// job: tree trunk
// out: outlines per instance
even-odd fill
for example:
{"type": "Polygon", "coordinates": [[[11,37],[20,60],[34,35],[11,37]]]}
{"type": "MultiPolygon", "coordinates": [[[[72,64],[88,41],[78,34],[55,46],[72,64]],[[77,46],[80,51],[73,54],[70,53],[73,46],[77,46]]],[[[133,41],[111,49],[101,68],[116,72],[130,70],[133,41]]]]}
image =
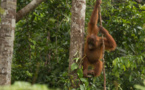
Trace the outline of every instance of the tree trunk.
{"type": "Polygon", "coordinates": [[[30,12],[35,9],[38,5],[42,3],[44,0],[32,0],[30,3],[23,8],[17,12],[16,17],[16,22],[18,22],[20,20],[30,12]]]}
{"type": "Polygon", "coordinates": [[[76,63],[74,59],[75,58],[79,58],[79,60],[81,60],[83,53],[84,37],[84,33],[85,17],[86,1],[84,0],[72,0],[72,11],[71,9],[72,15],[71,29],[70,36],[70,44],[69,59],[69,73],[71,76],[71,82],[73,82],[75,83],[72,83],[72,87],[74,87],[74,88],[78,86],[79,85],[77,81],[77,78],[78,80],[76,69],[75,71],[71,71],[71,65],[74,63],[76,63]]]}
{"type": "Polygon", "coordinates": [[[17,0],[1,0],[1,8],[3,8],[5,10],[3,14],[4,15],[1,15],[0,33],[0,85],[10,85],[11,83],[11,65],[13,53],[13,47],[14,35],[15,25],[16,9],[16,4],[17,0]]]}

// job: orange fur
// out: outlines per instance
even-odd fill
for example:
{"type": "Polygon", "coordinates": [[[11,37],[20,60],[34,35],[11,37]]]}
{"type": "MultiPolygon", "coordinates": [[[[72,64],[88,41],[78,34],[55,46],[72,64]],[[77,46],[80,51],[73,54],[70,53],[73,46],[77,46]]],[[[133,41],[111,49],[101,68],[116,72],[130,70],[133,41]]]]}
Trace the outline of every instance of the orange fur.
{"type": "Polygon", "coordinates": [[[92,13],[90,21],[88,24],[88,33],[87,38],[84,49],[84,53],[86,56],[83,61],[83,71],[84,77],[88,77],[88,74],[91,74],[95,76],[99,76],[101,74],[103,65],[101,60],[102,59],[103,49],[103,45],[102,43],[104,39],[105,49],[105,50],[109,50],[110,51],[115,49],[117,45],[116,44],[115,40],[113,38],[106,29],[102,27],[98,27],[97,25],[98,21],[98,9],[101,2],[101,0],[97,0],[96,3],[95,7],[92,13]],[[99,31],[105,35],[105,38],[99,37],[98,34],[99,31]],[[88,66],[89,66],[91,65],[93,66],[93,70],[88,71],[88,66]]]}

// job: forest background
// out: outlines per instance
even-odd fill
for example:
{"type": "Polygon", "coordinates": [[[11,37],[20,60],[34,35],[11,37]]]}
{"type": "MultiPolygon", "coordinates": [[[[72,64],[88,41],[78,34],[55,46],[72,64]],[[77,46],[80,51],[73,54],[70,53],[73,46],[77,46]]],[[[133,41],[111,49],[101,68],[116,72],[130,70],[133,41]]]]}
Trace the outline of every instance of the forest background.
{"type": "MultiPolygon", "coordinates": [[[[60,88],[64,90],[70,89],[70,79],[68,76],[69,59],[70,37],[71,15],[71,0],[45,0],[45,2],[42,2],[35,10],[31,12],[20,21],[16,24],[15,37],[14,50],[12,68],[12,84],[16,81],[24,81],[29,82],[33,84],[37,83],[38,84],[46,84],[50,88],[60,88]]],[[[133,90],[135,89],[134,85],[138,84],[143,85],[143,81],[145,80],[145,36],[145,2],[138,3],[134,0],[103,0],[102,7],[102,13],[103,25],[110,33],[114,38],[116,40],[117,46],[116,50],[112,52],[105,52],[105,59],[106,63],[105,63],[107,83],[107,90],[133,90]]],[[[82,82],[80,86],[81,90],[96,90],[103,90],[103,73],[99,78],[94,78],[86,79],[82,77],[82,71],[78,71],[79,77],[82,82]]],[[[85,28],[85,32],[87,29],[87,25],[96,0],[86,0],[86,7],[85,28]]],[[[17,0],[17,11],[18,11],[32,1],[30,0],[17,0]]],[[[77,67],[75,65],[71,67],[74,69],[77,67]]]]}

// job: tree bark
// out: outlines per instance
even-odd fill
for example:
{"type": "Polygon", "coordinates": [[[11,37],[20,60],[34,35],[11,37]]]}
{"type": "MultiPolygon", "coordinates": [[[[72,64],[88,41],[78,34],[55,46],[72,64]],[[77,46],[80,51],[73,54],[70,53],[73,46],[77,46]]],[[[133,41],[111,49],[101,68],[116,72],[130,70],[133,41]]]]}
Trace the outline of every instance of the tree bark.
{"type": "Polygon", "coordinates": [[[10,85],[11,83],[11,65],[13,53],[13,47],[14,35],[15,25],[16,9],[16,4],[17,0],[1,0],[1,8],[3,8],[5,10],[3,14],[1,16],[0,31],[0,85],[10,85]]]}
{"type": "Polygon", "coordinates": [[[16,17],[16,22],[18,22],[20,20],[30,12],[35,9],[38,5],[42,3],[44,0],[32,0],[30,3],[23,8],[17,12],[16,17]]]}
{"type": "Polygon", "coordinates": [[[72,83],[72,87],[74,88],[78,86],[78,82],[76,81],[78,78],[76,70],[75,71],[71,71],[71,65],[74,63],[76,63],[74,59],[75,58],[79,58],[81,60],[83,53],[84,37],[84,33],[85,17],[86,1],[87,0],[72,0],[72,11],[71,9],[72,15],[71,27],[70,38],[70,44],[69,59],[69,73],[71,76],[71,82],[73,82],[75,83],[72,83]]]}

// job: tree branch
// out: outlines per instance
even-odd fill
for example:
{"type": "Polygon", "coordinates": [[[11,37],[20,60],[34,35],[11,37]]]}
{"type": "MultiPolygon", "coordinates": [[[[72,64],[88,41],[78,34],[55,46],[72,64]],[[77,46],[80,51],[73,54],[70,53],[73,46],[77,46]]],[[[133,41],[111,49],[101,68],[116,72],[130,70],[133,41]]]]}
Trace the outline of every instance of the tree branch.
{"type": "Polygon", "coordinates": [[[136,0],[137,3],[141,3],[143,1],[141,0],[136,0]]]}
{"type": "Polygon", "coordinates": [[[30,12],[34,10],[37,6],[41,4],[44,0],[32,0],[30,3],[23,8],[17,12],[16,17],[16,22],[18,22],[20,20],[30,12]]]}

